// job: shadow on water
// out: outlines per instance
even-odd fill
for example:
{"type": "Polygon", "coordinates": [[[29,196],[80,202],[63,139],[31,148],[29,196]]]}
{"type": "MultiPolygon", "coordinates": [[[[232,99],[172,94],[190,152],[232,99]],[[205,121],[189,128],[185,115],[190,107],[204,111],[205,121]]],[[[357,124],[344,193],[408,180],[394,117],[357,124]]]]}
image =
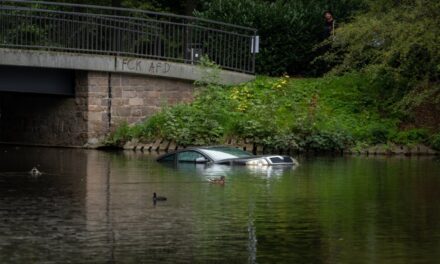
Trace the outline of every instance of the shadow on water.
{"type": "Polygon", "coordinates": [[[188,164],[177,166],[165,166],[155,162],[156,155],[131,152],[109,152],[74,149],[0,147],[0,263],[58,263],[62,262],[85,263],[247,263],[395,263],[434,263],[440,258],[440,206],[437,202],[440,198],[440,162],[435,158],[334,157],[300,158],[300,166],[293,168],[232,167],[220,165],[212,166],[188,164]],[[225,185],[210,184],[208,179],[226,176],[225,185]],[[153,203],[152,192],[168,197],[167,201],[153,203]],[[30,177],[29,170],[35,166],[44,173],[38,177],[30,177]]]}

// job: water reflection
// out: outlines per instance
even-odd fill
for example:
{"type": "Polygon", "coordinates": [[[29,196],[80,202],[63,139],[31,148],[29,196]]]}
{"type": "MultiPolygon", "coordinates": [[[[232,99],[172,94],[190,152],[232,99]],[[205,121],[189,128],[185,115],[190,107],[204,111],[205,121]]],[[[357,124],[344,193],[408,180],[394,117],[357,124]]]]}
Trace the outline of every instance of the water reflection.
{"type": "Polygon", "coordinates": [[[0,263],[159,263],[201,263],[210,262],[233,263],[378,263],[406,263],[413,262],[434,263],[440,256],[440,205],[436,202],[440,197],[439,163],[436,159],[359,157],[303,159],[300,167],[233,167],[221,165],[186,164],[175,167],[156,164],[154,156],[131,152],[106,153],[98,151],[2,147],[0,153],[0,263]],[[221,176],[227,177],[225,186],[209,184],[207,179],[221,176]],[[154,204],[152,199],[153,192],[169,197],[166,202],[154,204]],[[28,171],[35,166],[45,173],[39,177],[30,177],[28,171]]]}
{"type": "Polygon", "coordinates": [[[278,178],[282,177],[282,175],[289,173],[295,170],[298,166],[253,166],[251,167],[246,167],[250,174],[261,177],[266,178],[278,178]]]}
{"type": "Polygon", "coordinates": [[[274,178],[281,177],[283,174],[288,173],[296,169],[299,166],[235,166],[216,164],[202,164],[180,163],[176,164],[172,163],[162,163],[162,167],[163,166],[182,172],[187,173],[194,174],[202,178],[217,178],[221,176],[232,176],[237,174],[245,174],[263,178],[274,178]]]}

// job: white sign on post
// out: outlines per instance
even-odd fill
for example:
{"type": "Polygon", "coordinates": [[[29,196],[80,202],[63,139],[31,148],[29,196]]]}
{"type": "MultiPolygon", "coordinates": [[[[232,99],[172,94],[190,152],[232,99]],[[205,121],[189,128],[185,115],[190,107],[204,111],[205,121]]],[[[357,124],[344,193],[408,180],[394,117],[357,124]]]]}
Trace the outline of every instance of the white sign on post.
{"type": "Polygon", "coordinates": [[[255,36],[252,38],[251,45],[251,53],[259,53],[259,36],[255,36]]]}

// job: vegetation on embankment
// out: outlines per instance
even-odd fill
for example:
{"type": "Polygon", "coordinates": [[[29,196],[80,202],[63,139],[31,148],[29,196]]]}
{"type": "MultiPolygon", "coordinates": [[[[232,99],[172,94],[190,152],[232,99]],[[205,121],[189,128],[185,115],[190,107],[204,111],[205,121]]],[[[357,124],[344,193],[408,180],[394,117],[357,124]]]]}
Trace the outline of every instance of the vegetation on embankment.
{"type": "Polygon", "coordinates": [[[422,143],[440,148],[440,135],[426,129],[420,128],[401,129],[402,123],[399,114],[385,114],[377,98],[380,88],[366,76],[358,73],[345,74],[347,75],[312,79],[298,79],[285,76],[280,78],[258,77],[255,81],[240,85],[225,87],[213,84],[206,85],[198,88],[195,100],[188,104],[181,104],[171,107],[166,106],[158,113],[144,122],[132,126],[122,125],[108,138],[107,145],[122,146],[125,142],[135,138],[145,142],[160,138],[174,141],[180,145],[200,145],[221,144],[231,137],[246,139],[273,149],[288,149],[302,151],[337,151],[354,148],[362,148],[370,145],[395,143],[404,145],[422,143]]]}
{"type": "MultiPolygon", "coordinates": [[[[170,140],[182,145],[198,145],[223,143],[228,137],[240,137],[271,148],[288,148],[300,151],[314,150],[323,151],[354,149],[362,149],[372,145],[385,144],[411,145],[421,143],[440,149],[440,31],[440,2],[431,0],[403,1],[382,0],[378,1],[364,0],[361,9],[346,23],[339,24],[334,36],[317,46],[315,52],[309,47],[310,54],[318,55],[308,67],[317,71],[324,69],[329,71],[325,77],[313,79],[291,79],[285,76],[280,78],[258,77],[255,81],[237,86],[223,87],[210,80],[199,86],[198,95],[193,103],[167,107],[144,123],[130,127],[126,125],[119,128],[108,140],[109,144],[118,145],[133,138],[148,140],[159,137],[170,140]]],[[[273,48],[281,52],[290,51],[294,56],[299,54],[291,49],[283,49],[271,42],[263,46],[268,49],[273,48]]],[[[301,62],[285,56],[297,66],[304,66],[301,62]]],[[[269,74],[276,74],[288,69],[284,66],[269,74]]],[[[267,30],[268,38],[276,36],[276,31],[267,30]]],[[[221,14],[215,11],[218,5],[213,5],[214,11],[205,14],[221,14]]],[[[289,37],[286,41],[300,45],[289,37]]],[[[267,60],[274,58],[263,52],[268,56],[267,60]]],[[[218,9],[224,5],[219,3],[218,9]]]]}

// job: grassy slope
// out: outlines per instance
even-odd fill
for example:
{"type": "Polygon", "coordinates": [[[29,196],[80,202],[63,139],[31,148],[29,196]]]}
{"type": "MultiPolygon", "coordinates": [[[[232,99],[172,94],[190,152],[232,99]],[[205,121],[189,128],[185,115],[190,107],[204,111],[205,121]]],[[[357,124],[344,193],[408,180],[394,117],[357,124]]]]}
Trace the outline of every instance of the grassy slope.
{"type": "Polygon", "coordinates": [[[404,144],[429,141],[429,135],[424,129],[415,129],[408,131],[398,131],[399,118],[384,114],[376,87],[363,76],[358,74],[348,74],[341,77],[329,77],[313,79],[273,78],[261,76],[252,82],[238,86],[224,87],[212,85],[202,88],[193,103],[168,107],[145,122],[131,127],[121,126],[109,139],[109,144],[117,145],[132,138],[139,138],[146,141],[158,137],[163,137],[184,145],[197,145],[222,143],[229,137],[249,138],[255,142],[276,148],[294,148],[300,150],[333,150],[356,146],[363,146],[381,143],[393,142],[404,144]]]}

